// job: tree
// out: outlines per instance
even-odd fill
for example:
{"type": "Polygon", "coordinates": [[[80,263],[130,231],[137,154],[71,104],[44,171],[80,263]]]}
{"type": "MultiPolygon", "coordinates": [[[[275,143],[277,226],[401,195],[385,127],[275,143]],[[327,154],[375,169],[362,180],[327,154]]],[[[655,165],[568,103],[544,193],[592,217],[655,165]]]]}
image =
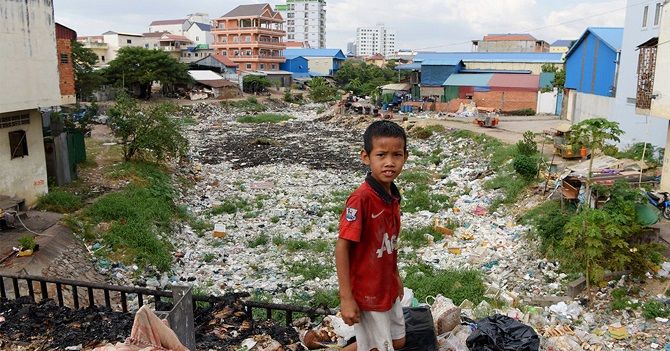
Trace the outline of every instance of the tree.
{"type": "Polygon", "coordinates": [[[332,101],[336,99],[337,90],[330,85],[323,77],[317,77],[312,79],[309,83],[309,97],[315,102],[327,102],[332,101]]]}
{"type": "Polygon", "coordinates": [[[148,153],[159,160],[166,156],[179,157],[184,155],[188,146],[188,141],[183,135],[179,121],[171,116],[179,109],[176,105],[165,103],[158,105],[146,107],[140,107],[137,101],[129,96],[125,92],[121,92],[117,97],[115,105],[109,111],[111,128],[115,136],[121,140],[125,161],[129,161],[134,157],[144,153],[148,153]]]}
{"type": "Polygon", "coordinates": [[[376,91],[378,87],[393,82],[397,82],[398,78],[398,73],[392,69],[388,68],[381,68],[375,65],[368,64],[361,62],[346,61],[335,74],[334,78],[339,87],[346,90],[351,91],[356,95],[362,96],[371,95],[376,91]]]}
{"type": "Polygon", "coordinates": [[[177,61],[166,52],[158,50],[153,50],[137,47],[124,47],[118,50],[118,56],[110,62],[108,67],[104,70],[104,74],[108,81],[111,83],[125,87],[129,87],[131,91],[139,91],[139,97],[147,99],[151,97],[151,86],[153,82],[160,82],[165,88],[177,84],[186,84],[192,81],[188,73],[188,66],[177,61]]]}
{"type": "Polygon", "coordinates": [[[100,73],[94,70],[94,66],[97,61],[98,57],[92,50],[85,48],[82,44],[75,40],[72,40],[72,58],[75,77],[75,87],[76,95],[78,100],[87,100],[91,98],[94,91],[100,87],[104,80],[100,73]]]}
{"type": "Polygon", "coordinates": [[[547,72],[555,74],[554,78],[551,83],[552,86],[549,88],[543,88],[542,91],[545,92],[551,91],[555,88],[560,90],[564,89],[565,81],[565,70],[559,68],[553,64],[542,64],[542,72],[547,72]]]}
{"type": "Polygon", "coordinates": [[[593,160],[594,156],[604,148],[608,141],[620,141],[619,136],[623,134],[623,130],[619,129],[619,123],[608,120],[604,118],[595,118],[585,120],[571,126],[569,138],[570,144],[582,145],[592,152],[589,162],[585,193],[586,195],[586,206],[590,207],[591,194],[590,190],[593,160]]]}
{"type": "Polygon", "coordinates": [[[243,88],[244,92],[249,93],[259,93],[264,91],[272,85],[268,78],[264,76],[254,75],[246,75],[243,79],[243,88]]]}

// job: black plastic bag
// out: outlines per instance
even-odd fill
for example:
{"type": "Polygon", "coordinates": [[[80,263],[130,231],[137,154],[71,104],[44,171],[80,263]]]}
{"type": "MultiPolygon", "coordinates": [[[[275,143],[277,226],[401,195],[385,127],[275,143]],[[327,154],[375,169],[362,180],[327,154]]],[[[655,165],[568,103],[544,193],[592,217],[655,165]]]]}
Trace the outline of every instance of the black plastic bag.
{"type": "Polygon", "coordinates": [[[405,347],[397,350],[398,351],[437,351],[437,340],[434,328],[433,318],[429,306],[422,306],[420,307],[407,307],[403,308],[403,312],[405,321],[406,340],[405,347]]]}
{"type": "Polygon", "coordinates": [[[540,346],[540,339],[536,332],[530,327],[516,320],[506,316],[497,314],[476,322],[478,329],[473,332],[466,341],[466,344],[471,351],[538,351],[540,346]]]}

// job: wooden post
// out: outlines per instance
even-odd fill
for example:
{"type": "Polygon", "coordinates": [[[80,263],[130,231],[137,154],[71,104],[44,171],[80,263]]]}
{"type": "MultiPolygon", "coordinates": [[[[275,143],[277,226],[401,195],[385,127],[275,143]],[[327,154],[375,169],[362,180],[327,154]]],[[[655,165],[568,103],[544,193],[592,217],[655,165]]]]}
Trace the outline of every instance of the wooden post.
{"type": "Polygon", "coordinates": [[[170,327],[175,333],[182,344],[190,350],[196,350],[194,323],[192,288],[187,286],[176,286],[172,286],[173,302],[173,309],[169,312],[168,320],[170,327]]]}

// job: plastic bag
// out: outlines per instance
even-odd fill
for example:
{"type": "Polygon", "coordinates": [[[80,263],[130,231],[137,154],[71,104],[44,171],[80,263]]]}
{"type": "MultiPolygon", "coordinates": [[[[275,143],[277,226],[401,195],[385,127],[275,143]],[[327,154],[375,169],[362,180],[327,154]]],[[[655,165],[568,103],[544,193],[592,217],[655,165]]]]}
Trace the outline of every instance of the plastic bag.
{"type": "Polygon", "coordinates": [[[452,300],[441,295],[437,295],[435,298],[431,308],[431,312],[434,319],[434,326],[437,336],[452,330],[461,323],[460,317],[461,309],[455,305],[452,300]]]}
{"type": "Polygon", "coordinates": [[[467,339],[466,344],[471,351],[538,351],[540,346],[540,340],[536,332],[529,326],[506,316],[496,314],[476,322],[478,329],[473,332],[467,339]]]}
{"type": "Polygon", "coordinates": [[[414,298],[413,290],[406,287],[404,287],[403,297],[401,301],[402,308],[403,307],[412,307],[414,298]]]}
{"type": "Polygon", "coordinates": [[[450,332],[438,336],[438,345],[439,351],[469,351],[466,345],[466,341],[469,336],[472,332],[471,327],[464,325],[459,325],[450,332]]]}
{"type": "Polygon", "coordinates": [[[427,306],[421,306],[419,307],[415,307],[403,308],[403,312],[405,321],[406,340],[405,347],[397,350],[398,351],[437,351],[437,341],[431,311],[427,306]]]}

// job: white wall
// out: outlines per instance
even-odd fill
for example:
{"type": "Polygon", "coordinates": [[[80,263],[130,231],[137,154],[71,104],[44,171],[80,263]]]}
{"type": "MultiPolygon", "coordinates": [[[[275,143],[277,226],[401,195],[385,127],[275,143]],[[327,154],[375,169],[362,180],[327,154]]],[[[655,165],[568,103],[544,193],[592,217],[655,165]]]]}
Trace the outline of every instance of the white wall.
{"type": "MultiPolygon", "coordinates": [[[[663,9],[662,19],[659,34],[659,44],[664,43],[658,47],[654,84],[654,93],[658,94],[657,98],[652,101],[651,114],[660,118],[670,119],[670,70],[667,68],[670,67],[670,45],[666,44],[670,41],[670,5],[665,5],[663,9]]],[[[670,156],[669,151],[666,156],[670,156]]]]}
{"type": "Polygon", "coordinates": [[[568,120],[571,120],[573,124],[578,123],[584,120],[592,118],[608,118],[612,113],[614,106],[614,98],[578,92],[571,90],[570,93],[568,112],[568,120]]]}
{"type": "Polygon", "coordinates": [[[333,59],[326,57],[307,57],[308,63],[308,68],[310,72],[315,72],[320,73],[324,75],[329,75],[333,67],[333,59]]]}
{"type": "MultiPolygon", "coordinates": [[[[621,138],[620,147],[625,148],[629,145],[640,142],[648,142],[661,147],[665,145],[668,120],[637,114],[635,107],[635,100],[637,92],[637,72],[639,53],[637,46],[659,35],[659,26],[654,26],[656,4],[662,1],[646,1],[642,3],[638,0],[628,0],[625,21],[623,38],[617,82],[617,90],[613,109],[609,119],[618,122],[625,133],[621,138]],[[643,28],[643,11],[648,5],[647,26],[643,28]]],[[[658,63],[657,67],[664,71],[663,67],[668,67],[658,63]]],[[[655,84],[660,83],[657,79],[655,84]]]]}
{"type": "Polygon", "coordinates": [[[3,47],[0,51],[0,113],[59,105],[60,101],[59,79],[57,65],[55,26],[52,6],[50,1],[0,1],[0,13],[3,17],[0,21],[0,41],[3,47]]]}
{"type": "Polygon", "coordinates": [[[557,89],[552,90],[554,91],[544,93],[540,91],[538,93],[538,101],[536,110],[538,114],[544,114],[555,115],[556,109],[557,98],[558,92],[557,94],[557,89]]]}
{"type": "MultiPolygon", "coordinates": [[[[30,111],[30,123],[12,127],[0,129],[0,165],[0,195],[17,196],[26,200],[26,205],[30,207],[35,204],[39,196],[47,192],[47,174],[44,145],[42,131],[42,120],[40,112],[35,109],[30,111]],[[26,132],[26,138],[28,145],[28,156],[11,159],[9,139],[9,132],[23,130],[26,132]]],[[[10,113],[8,114],[0,114],[0,117],[15,115],[17,113],[10,113]]]]}

